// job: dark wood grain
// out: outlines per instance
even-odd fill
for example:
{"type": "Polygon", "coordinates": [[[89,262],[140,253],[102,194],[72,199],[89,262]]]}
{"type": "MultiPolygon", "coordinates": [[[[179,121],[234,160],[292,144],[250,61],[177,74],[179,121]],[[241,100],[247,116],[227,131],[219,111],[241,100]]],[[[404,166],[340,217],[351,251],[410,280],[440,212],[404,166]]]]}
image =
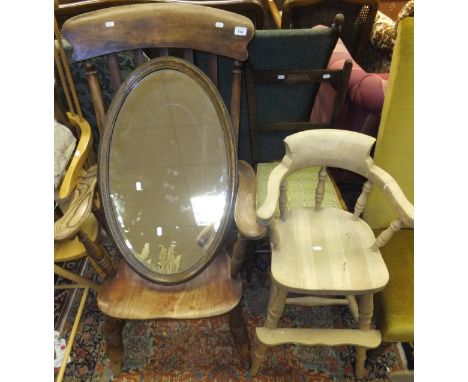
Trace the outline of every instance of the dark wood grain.
{"type": "Polygon", "coordinates": [[[70,18],[77,15],[101,9],[122,5],[128,5],[142,3],[163,3],[174,2],[187,3],[220,9],[239,14],[248,17],[254,24],[256,29],[263,29],[264,23],[264,7],[260,0],[171,0],[84,0],[80,1],[68,0],[62,0],[60,3],[55,0],[54,7],[54,12],[60,25],[70,18]]]}
{"type": "Polygon", "coordinates": [[[251,21],[245,17],[217,9],[189,4],[146,4],[128,5],[99,10],[89,14],[85,14],[74,17],[65,22],[62,29],[62,34],[73,46],[73,59],[79,60],[124,50],[130,50],[139,48],[164,47],[188,48],[206,51],[244,61],[248,56],[247,45],[253,36],[254,27],[251,21]],[[234,33],[236,27],[246,28],[245,35],[238,35],[234,33]]]}
{"type": "Polygon", "coordinates": [[[240,279],[231,279],[229,268],[229,256],[225,253],[220,253],[201,274],[184,284],[169,286],[158,285],[143,278],[136,273],[123,261],[119,263],[116,276],[111,280],[104,283],[98,296],[98,305],[102,312],[113,317],[127,319],[155,319],[159,318],[182,319],[190,319],[217,316],[228,312],[234,308],[240,300],[242,292],[242,284],[240,279]]]}

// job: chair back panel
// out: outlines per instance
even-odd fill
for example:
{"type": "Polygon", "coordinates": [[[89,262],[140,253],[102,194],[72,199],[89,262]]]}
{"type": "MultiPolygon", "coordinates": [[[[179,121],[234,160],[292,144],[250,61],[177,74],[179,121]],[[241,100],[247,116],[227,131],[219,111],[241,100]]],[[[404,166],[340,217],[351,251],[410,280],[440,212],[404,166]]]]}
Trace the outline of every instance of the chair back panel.
{"type": "Polygon", "coordinates": [[[318,166],[343,168],[360,174],[367,177],[369,169],[372,165],[372,159],[370,156],[370,151],[376,139],[366,135],[344,130],[336,130],[319,129],[315,130],[304,131],[287,137],[284,141],[286,149],[286,155],[281,162],[293,172],[306,167],[318,166]]]}
{"type": "Polygon", "coordinates": [[[337,12],[343,14],[345,18],[342,28],[342,39],[354,58],[359,61],[369,40],[372,27],[378,8],[378,0],[286,0],[283,6],[282,21],[282,28],[310,28],[317,25],[331,25],[337,12]]]}
{"type": "Polygon", "coordinates": [[[249,58],[246,68],[249,122],[252,157],[252,162],[255,163],[280,159],[284,154],[283,139],[292,132],[313,128],[310,122],[310,114],[320,82],[327,81],[336,84],[341,95],[345,94],[351,66],[347,67],[349,73],[343,75],[342,71],[325,71],[326,66],[339,34],[339,28],[318,27],[313,29],[291,30],[270,30],[256,31],[254,38],[249,46],[249,58]]]}
{"type": "Polygon", "coordinates": [[[246,46],[252,37],[254,28],[252,22],[247,18],[214,8],[204,9],[201,13],[199,7],[189,4],[173,3],[175,4],[147,4],[127,5],[105,9],[78,16],[66,21],[62,29],[63,36],[74,46],[73,59],[79,60],[120,51],[156,47],[164,48],[171,47],[196,49],[230,57],[237,60],[245,60],[247,56],[246,46]],[[169,12],[172,17],[167,17],[169,12]]]}
{"type": "Polygon", "coordinates": [[[224,93],[230,91],[229,101],[226,105],[231,107],[231,117],[236,137],[238,132],[240,108],[240,87],[241,81],[240,62],[246,59],[248,54],[247,46],[254,34],[254,27],[251,21],[245,17],[229,12],[212,8],[203,8],[197,5],[176,3],[172,4],[153,3],[129,5],[95,11],[69,19],[63,24],[62,33],[72,47],[74,60],[87,60],[86,67],[89,87],[99,130],[101,134],[104,126],[106,108],[121,83],[133,69],[147,59],[142,49],[149,47],[146,51],[157,56],[175,55],[197,64],[198,53],[204,52],[205,71],[216,86],[218,82],[218,55],[228,60],[231,68],[225,68],[222,76],[224,81],[228,76],[225,72],[229,70],[231,82],[223,81],[224,93]],[[100,67],[96,69],[92,62],[100,67]],[[123,62],[125,71],[121,71],[123,62]]]}
{"type": "Polygon", "coordinates": [[[59,4],[56,0],[54,10],[55,14],[61,26],[68,18],[84,13],[106,8],[122,5],[127,5],[143,3],[173,3],[177,2],[197,5],[201,5],[224,10],[242,15],[250,19],[254,24],[256,29],[263,29],[264,21],[264,9],[262,3],[258,0],[195,0],[191,1],[187,0],[98,0],[90,1],[87,0],[83,1],[69,1],[59,4]]]}

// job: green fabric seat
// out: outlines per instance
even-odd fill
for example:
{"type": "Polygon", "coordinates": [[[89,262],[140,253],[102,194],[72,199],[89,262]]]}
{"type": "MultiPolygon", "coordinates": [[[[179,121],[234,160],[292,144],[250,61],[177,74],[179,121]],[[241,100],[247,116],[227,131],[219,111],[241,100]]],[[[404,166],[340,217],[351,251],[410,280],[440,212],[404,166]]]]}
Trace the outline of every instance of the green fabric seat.
{"type": "MultiPolygon", "coordinates": [[[[288,209],[304,207],[313,207],[315,204],[315,191],[317,186],[320,167],[311,167],[299,171],[291,175],[287,178],[288,182],[288,209]]],[[[273,162],[269,163],[259,163],[257,167],[257,187],[256,210],[262,205],[266,197],[267,186],[268,178],[273,168],[277,166],[279,162],[273,162]]],[[[329,177],[326,177],[324,199],[321,206],[328,207],[342,208],[339,197],[329,177]]],[[[279,217],[279,208],[277,207],[274,217],[279,217]]]]}

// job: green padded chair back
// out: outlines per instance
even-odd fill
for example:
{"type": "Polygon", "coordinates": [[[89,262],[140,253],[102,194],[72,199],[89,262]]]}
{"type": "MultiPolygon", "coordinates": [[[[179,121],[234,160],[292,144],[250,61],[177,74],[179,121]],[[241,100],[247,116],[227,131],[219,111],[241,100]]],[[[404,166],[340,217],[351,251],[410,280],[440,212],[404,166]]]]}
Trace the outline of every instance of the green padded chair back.
{"type": "Polygon", "coordinates": [[[338,28],[319,27],[314,29],[290,30],[268,30],[256,31],[255,35],[248,48],[249,52],[249,58],[246,65],[246,74],[250,137],[253,163],[271,161],[281,159],[284,155],[284,148],[283,139],[289,134],[314,127],[309,122],[310,114],[320,82],[325,81],[333,81],[347,82],[346,76],[340,73],[325,70],[331,54],[335,46],[339,35],[338,28]]]}

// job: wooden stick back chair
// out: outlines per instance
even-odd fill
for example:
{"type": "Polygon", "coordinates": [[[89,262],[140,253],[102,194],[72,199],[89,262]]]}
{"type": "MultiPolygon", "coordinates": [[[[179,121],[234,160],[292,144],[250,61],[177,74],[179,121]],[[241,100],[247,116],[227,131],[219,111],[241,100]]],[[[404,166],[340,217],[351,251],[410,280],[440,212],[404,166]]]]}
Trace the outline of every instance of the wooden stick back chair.
{"type": "MultiPolygon", "coordinates": [[[[218,58],[229,59],[232,63],[231,71],[230,114],[236,142],[239,125],[242,62],[248,58],[247,45],[254,33],[254,27],[251,21],[245,17],[221,10],[183,3],[160,4],[153,3],[122,6],[95,11],[69,19],[63,25],[62,32],[73,48],[73,59],[85,62],[90,89],[101,134],[105,135],[110,121],[106,119],[106,112],[96,72],[89,60],[94,57],[105,56],[108,72],[114,89],[118,89],[124,80],[119,68],[117,53],[123,51],[132,51],[136,68],[146,61],[143,49],[149,48],[163,58],[174,52],[180,54],[185,61],[196,64],[200,54],[204,55],[207,75],[214,85],[218,84],[218,58]]],[[[235,343],[245,364],[250,364],[250,353],[245,327],[239,307],[242,290],[242,285],[238,275],[243,256],[244,244],[237,242],[230,258],[222,250],[203,272],[180,287],[156,284],[143,278],[123,261],[119,261],[116,276],[101,288],[98,298],[98,305],[107,316],[103,329],[109,355],[116,375],[120,372],[123,356],[122,332],[125,319],[172,319],[208,317],[230,312],[230,323],[235,343]]],[[[255,176],[252,169],[244,162],[240,161],[238,165],[239,174],[235,216],[236,223],[247,231],[251,228],[265,230],[255,222],[255,176]]]]}

